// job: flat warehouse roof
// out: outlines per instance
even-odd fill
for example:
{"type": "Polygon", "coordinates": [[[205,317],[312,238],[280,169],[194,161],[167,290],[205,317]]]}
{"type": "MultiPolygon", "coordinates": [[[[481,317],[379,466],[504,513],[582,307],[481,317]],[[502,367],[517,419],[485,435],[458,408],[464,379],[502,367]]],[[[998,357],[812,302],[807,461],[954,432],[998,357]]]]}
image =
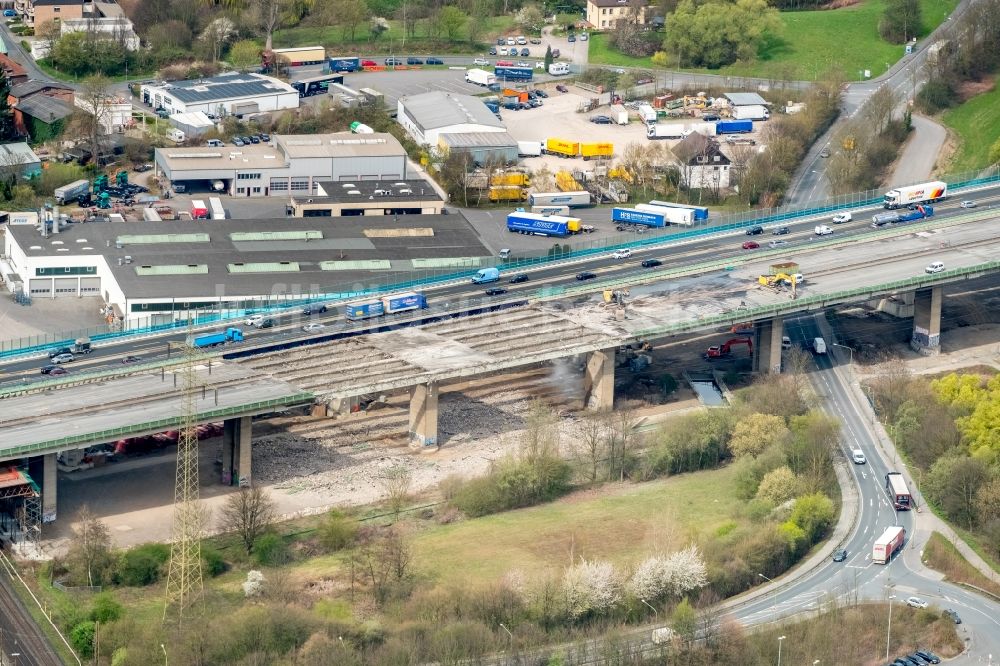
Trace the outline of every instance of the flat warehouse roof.
{"type": "Polygon", "coordinates": [[[348,182],[332,181],[320,181],[319,185],[326,196],[292,195],[298,204],[306,203],[307,198],[313,202],[339,202],[348,203],[355,202],[376,204],[383,200],[387,205],[395,201],[411,201],[442,200],[435,189],[428,183],[422,180],[397,180],[393,181],[352,181],[348,182]],[[380,193],[377,197],[376,192],[380,193]]]}
{"type": "Polygon", "coordinates": [[[385,268],[375,273],[351,268],[364,264],[340,263],[390,260],[392,271],[413,271],[413,260],[482,257],[491,255],[463,214],[358,217],[360,216],[200,221],[161,221],[146,226],[147,237],[136,236],[134,223],[98,223],[74,224],[44,239],[32,225],[14,225],[7,231],[29,258],[54,257],[69,259],[101,256],[128,299],[186,299],[288,293],[291,284],[306,293],[322,288],[385,278],[385,268]],[[199,234],[208,233],[208,241],[201,240],[199,234]]]}

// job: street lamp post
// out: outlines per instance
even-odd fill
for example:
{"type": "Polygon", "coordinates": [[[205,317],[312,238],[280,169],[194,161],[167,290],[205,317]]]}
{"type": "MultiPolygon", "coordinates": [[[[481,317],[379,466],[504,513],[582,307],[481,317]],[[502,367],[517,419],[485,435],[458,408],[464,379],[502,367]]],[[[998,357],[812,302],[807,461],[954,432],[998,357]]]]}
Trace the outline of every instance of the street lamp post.
{"type": "Polygon", "coordinates": [[[889,656],[890,646],[891,624],[892,608],[892,600],[896,598],[895,595],[888,596],[889,606],[887,636],[886,659],[888,660],[889,656]]]}
{"type": "Polygon", "coordinates": [[[164,658],[164,666],[167,666],[168,662],[168,659],[167,652],[163,643],[160,644],[160,645],[162,652],[163,650],[164,658]]]}
{"type": "Polygon", "coordinates": [[[513,642],[513,636],[509,629],[502,623],[498,624],[508,635],[511,642],[513,642]]]}
{"type": "Polygon", "coordinates": [[[782,644],[783,640],[787,637],[783,635],[778,637],[778,641],[779,645],[777,666],[781,666],[781,658],[782,644]]]}
{"type": "Polygon", "coordinates": [[[640,599],[641,602],[651,609],[654,613],[654,618],[657,622],[658,620],[658,613],[656,609],[656,608],[651,605],[644,599],[640,599]]]}
{"type": "Polygon", "coordinates": [[[850,354],[849,361],[849,365],[851,365],[853,370],[853,348],[848,346],[836,343],[831,343],[832,346],[836,347],[840,347],[848,350],[850,354]]]}

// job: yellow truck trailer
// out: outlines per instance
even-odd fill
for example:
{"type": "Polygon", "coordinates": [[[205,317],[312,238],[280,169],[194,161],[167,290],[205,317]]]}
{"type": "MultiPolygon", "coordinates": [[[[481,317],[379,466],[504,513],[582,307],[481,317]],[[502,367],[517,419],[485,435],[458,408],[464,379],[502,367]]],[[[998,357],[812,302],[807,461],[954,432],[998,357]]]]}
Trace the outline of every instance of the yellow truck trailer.
{"type": "Polygon", "coordinates": [[[580,150],[580,146],[579,142],[571,142],[556,138],[548,138],[545,143],[544,153],[564,157],[575,157],[579,155],[580,150]]]}
{"type": "Polygon", "coordinates": [[[504,185],[491,187],[489,191],[489,200],[492,202],[515,201],[522,201],[526,199],[525,191],[520,186],[504,185]]]}
{"type": "Polygon", "coordinates": [[[612,158],[614,151],[614,147],[612,143],[582,143],[580,146],[580,154],[584,160],[606,158],[612,158]]]}
{"type": "Polygon", "coordinates": [[[526,187],[530,185],[530,178],[527,173],[513,172],[508,172],[504,173],[493,174],[490,179],[491,186],[513,186],[526,187]]]}

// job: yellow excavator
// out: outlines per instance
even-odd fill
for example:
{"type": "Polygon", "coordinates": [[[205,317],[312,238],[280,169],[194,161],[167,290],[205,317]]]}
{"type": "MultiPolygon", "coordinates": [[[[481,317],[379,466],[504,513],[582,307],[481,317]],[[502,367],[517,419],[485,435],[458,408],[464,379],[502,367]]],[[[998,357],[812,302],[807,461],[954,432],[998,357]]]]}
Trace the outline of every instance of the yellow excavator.
{"type": "Polygon", "coordinates": [[[794,297],[796,289],[796,278],[794,274],[779,273],[768,275],[761,275],[758,279],[759,284],[772,288],[778,288],[782,286],[790,286],[794,297]]]}

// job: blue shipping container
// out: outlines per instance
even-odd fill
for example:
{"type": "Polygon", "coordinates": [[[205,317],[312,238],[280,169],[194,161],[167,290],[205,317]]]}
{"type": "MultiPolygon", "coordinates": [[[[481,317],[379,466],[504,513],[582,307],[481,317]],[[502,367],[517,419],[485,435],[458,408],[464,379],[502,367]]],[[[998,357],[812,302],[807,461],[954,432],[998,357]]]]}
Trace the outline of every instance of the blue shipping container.
{"type": "Polygon", "coordinates": [[[372,301],[347,304],[345,307],[345,315],[348,320],[356,320],[374,317],[383,315],[385,311],[382,300],[374,300],[372,301]]]}
{"type": "Polygon", "coordinates": [[[727,120],[723,121],[719,121],[716,125],[716,134],[745,133],[753,132],[753,124],[751,120],[727,120]]]}
{"type": "Polygon", "coordinates": [[[353,58],[329,58],[329,67],[331,72],[352,72],[361,70],[360,58],[355,57],[353,58]]]}
{"type": "Polygon", "coordinates": [[[563,237],[569,235],[568,224],[564,219],[555,219],[551,217],[540,219],[530,214],[510,213],[507,217],[507,226],[509,231],[563,237]]]}
{"type": "Polygon", "coordinates": [[[409,310],[422,309],[427,307],[427,302],[425,296],[419,293],[408,293],[395,296],[381,298],[385,314],[409,310]]]}
{"type": "Polygon", "coordinates": [[[502,79],[510,80],[531,81],[533,77],[533,69],[522,67],[495,67],[494,73],[498,81],[502,79]]]}
{"type": "Polygon", "coordinates": [[[651,227],[660,228],[666,226],[667,221],[664,215],[647,211],[643,211],[627,208],[613,208],[612,213],[612,221],[639,224],[651,227]]]}

